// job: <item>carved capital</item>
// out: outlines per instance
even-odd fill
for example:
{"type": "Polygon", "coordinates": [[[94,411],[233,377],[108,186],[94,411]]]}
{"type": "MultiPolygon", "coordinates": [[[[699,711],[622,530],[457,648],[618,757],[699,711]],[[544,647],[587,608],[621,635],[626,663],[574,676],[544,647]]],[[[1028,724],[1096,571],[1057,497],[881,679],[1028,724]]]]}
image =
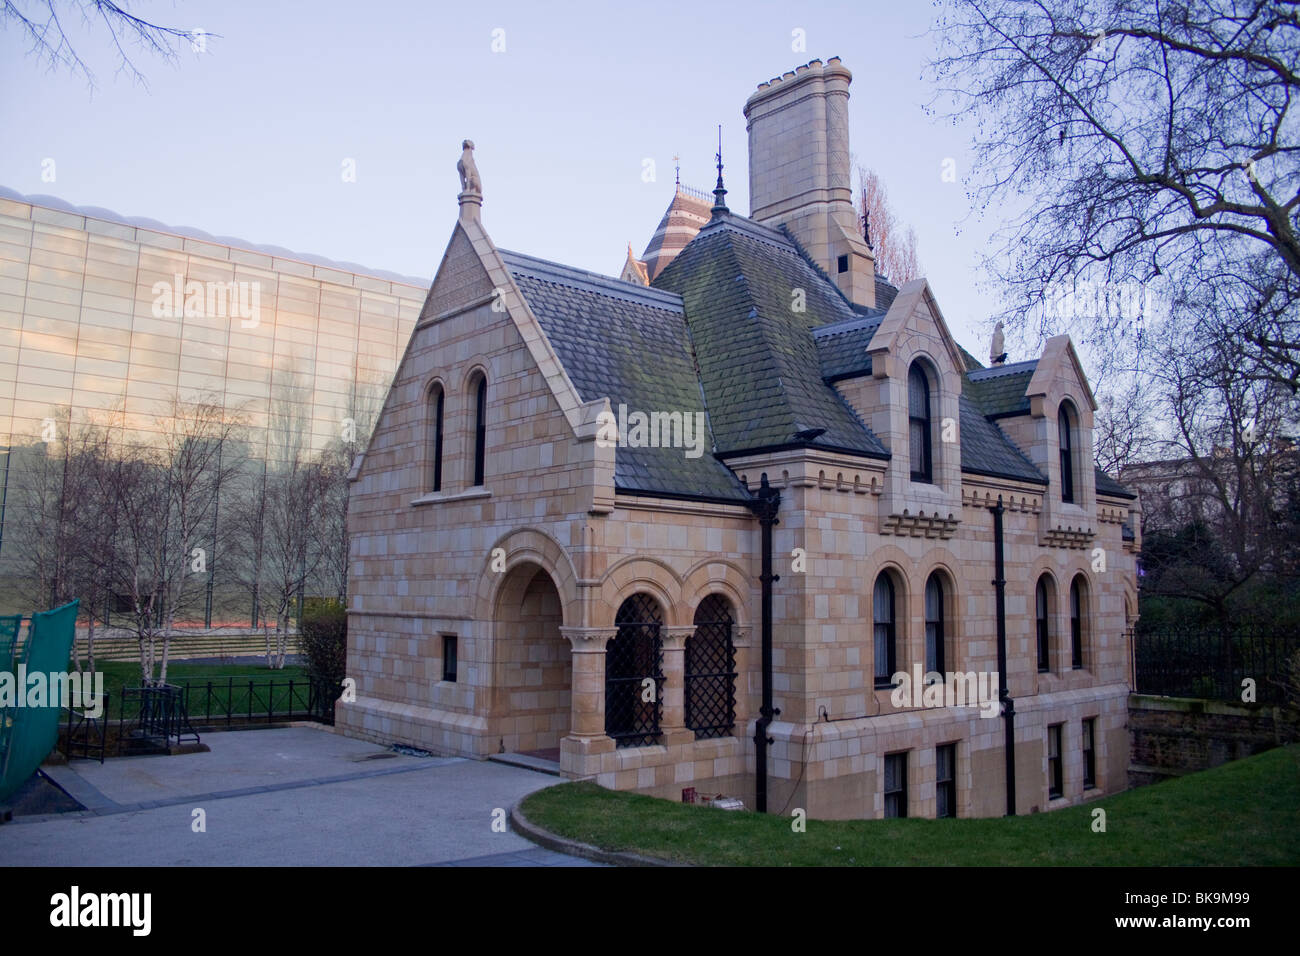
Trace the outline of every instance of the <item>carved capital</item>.
{"type": "Polygon", "coordinates": [[[561,634],[570,642],[573,653],[603,653],[608,642],[616,637],[618,632],[618,627],[614,626],[606,627],[560,627],[561,634]]]}

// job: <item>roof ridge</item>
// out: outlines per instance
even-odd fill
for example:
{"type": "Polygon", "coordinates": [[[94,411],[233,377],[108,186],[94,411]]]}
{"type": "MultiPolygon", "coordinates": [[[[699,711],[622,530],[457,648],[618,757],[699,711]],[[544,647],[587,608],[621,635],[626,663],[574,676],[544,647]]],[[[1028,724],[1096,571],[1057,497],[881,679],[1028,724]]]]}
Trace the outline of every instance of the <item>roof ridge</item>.
{"type": "Polygon", "coordinates": [[[1037,358],[1014,363],[985,367],[969,370],[965,373],[973,380],[980,381],[1000,377],[1004,375],[1018,374],[1028,370],[1031,366],[1036,368],[1037,358]]]}
{"type": "Polygon", "coordinates": [[[810,255],[784,223],[778,228],[789,240],[797,252],[805,261],[840,297],[849,307],[853,308],[853,303],[829,275],[810,255]]]}
{"type": "Polygon", "coordinates": [[[864,316],[852,319],[844,319],[813,328],[812,333],[815,339],[825,338],[857,331],[874,325],[878,326],[883,322],[884,313],[873,316],[864,316]]]}
{"type": "Polygon", "coordinates": [[[560,284],[583,286],[595,292],[676,311],[683,311],[681,295],[658,288],[631,283],[617,278],[510,250],[498,249],[507,267],[514,271],[526,273],[543,280],[560,284]]]}

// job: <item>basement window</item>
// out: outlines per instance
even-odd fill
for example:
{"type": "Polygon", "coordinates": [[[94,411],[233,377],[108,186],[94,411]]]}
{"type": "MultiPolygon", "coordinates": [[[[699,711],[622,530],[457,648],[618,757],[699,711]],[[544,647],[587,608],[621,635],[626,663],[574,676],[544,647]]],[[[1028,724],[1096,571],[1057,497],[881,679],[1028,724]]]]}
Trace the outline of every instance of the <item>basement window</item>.
{"type": "Polygon", "coordinates": [[[1048,726],[1049,799],[1055,799],[1063,796],[1063,760],[1061,751],[1062,743],[1062,724],[1048,726]]]}
{"type": "Polygon", "coordinates": [[[886,818],[902,818],[907,816],[907,752],[886,754],[884,765],[884,814],[886,818]]]}
{"type": "Polygon", "coordinates": [[[957,814],[955,773],[956,763],[956,744],[947,744],[936,748],[936,818],[954,818],[957,814]]]}
{"type": "Polygon", "coordinates": [[[1084,789],[1096,788],[1095,732],[1095,717],[1083,720],[1083,740],[1082,744],[1084,763],[1084,789]]]}
{"type": "Polygon", "coordinates": [[[844,273],[849,271],[849,257],[846,255],[839,255],[837,263],[837,268],[839,273],[844,273]]]}

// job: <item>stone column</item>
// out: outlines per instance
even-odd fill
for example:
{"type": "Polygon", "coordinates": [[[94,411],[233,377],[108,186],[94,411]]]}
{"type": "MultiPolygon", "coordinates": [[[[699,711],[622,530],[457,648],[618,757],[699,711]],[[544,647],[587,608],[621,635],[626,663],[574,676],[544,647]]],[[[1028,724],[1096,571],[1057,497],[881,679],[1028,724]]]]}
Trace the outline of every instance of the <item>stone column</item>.
{"type": "Polygon", "coordinates": [[[566,775],[577,777],[592,776],[599,772],[600,754],[615,750],[614,741],[605,734],[605,654],[607,642],[617,636],[618,628],[611,626],[602,628],[560,627],[561,634],[570,642],[572,650],[572,678],[570,732],[561,742],[561,766],[566,775]]]}
{"type": "Polygon", "coordinates": [[[696,629],[692,626],[661,627],[664,681],[663,689],[661,731],[662,742],[666,745],[686,743],[694,740],[694,733],[686,728],[684,708],[685,669],[684,648],[686,639],[692,635],[696,629]]]}

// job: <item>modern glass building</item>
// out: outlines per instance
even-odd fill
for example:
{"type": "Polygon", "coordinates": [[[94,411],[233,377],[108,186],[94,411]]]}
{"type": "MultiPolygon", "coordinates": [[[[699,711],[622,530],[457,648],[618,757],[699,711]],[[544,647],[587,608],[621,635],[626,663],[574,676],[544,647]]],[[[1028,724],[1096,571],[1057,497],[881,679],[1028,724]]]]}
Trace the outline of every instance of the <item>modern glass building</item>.
{"type": "Polygon", "coordinates": [[[313,451],[367,429],[381,402],[427,294],[429,279],[401,275],[118,214],[105,209],[73,206],[49,196],[25,196],[0,187],[0,605],[14,603],[4,578],[13,573],[15,535],[4,532],[13,521],[23,456],[68,427],[112,415],[125,439],[149,444],[173,399],[214,401],[242,422],[249,457],[274,458],[284,443],[275,431],[291,422],[298,441],[313,451]]]}

